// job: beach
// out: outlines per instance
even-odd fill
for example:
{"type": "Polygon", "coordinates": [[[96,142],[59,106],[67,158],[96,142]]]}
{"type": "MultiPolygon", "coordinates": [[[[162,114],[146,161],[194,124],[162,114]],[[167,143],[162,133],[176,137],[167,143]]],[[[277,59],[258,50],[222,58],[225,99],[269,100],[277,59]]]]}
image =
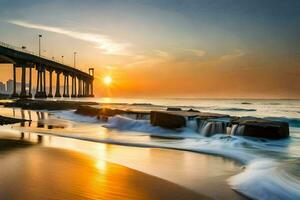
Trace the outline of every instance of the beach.
{"type": "MultiPolygon", "coordinates": [[[[168,199],[172,198],[181,199],[245,199],[249,197],[255,199],[285,198],[292,199],[297,195],[298,179],[298,147],[298,126],[295,118],[298,114],[293,114],[294,110],[298,108],[297,102],[292,102],[289,109],[283,103],[248,101],[243,100],[220,104],[218,107],[207,106],[215,102],[208,101],[200,107],[196,107],[197,102],[193,102],[192,109],[213,110],[232,114],[261,116],[266,115],[275,118],[282,115],[278,112],[290,113],[290,117],[291,131],[291,138],[275,141],[218,134],[211,137],[205,137],[189,128],[174,131],[152,126],[145,120],[135,120],[118,116],[109,118],[106,123],[97,118],[78,115],[72,110],[29,110],[17,108],[1,108],[1,115],[21,119],[32,120],[1,127],[1,139],[11,139],[31,143],[29,148],[22,147],[6,151],[11,159],[17,158],[21,160],[15,171],[26,177],[31,177],[27,173],[35,174],[33,169],[21,168],[29,162],[48,163],[57,163],[59,167],[45,164],[45,170],[39,169],[40,176],[32,179],[40,181],[41,185],[49,184],[49,180],[59,183],[52,185],[61,185],[59,191],[64,195],[70,194],[82,195],[97,199],[102,194],[116,195],[115,199],[120,196],[124,199],[168,199]],[[129,190],[121,190],[119,186],[115,186],[114,182],[121,182],[114,175],[118,177],[119,170],[122,178],[125,172],[131,174],[127,181],[123,186],[129,190]],[[97,185],[99,180],[103,180],[106,184],[101,186],[101,190],[85,186],[93,183],[97,185]],[[110,175],[109,181],[104,175],[99,179],[94,179],[103,169],[110,175]],[[59,178],[65,174],[73,180],[68,182],[59,178]],[[262,110],[267,108],[276,108],[276,113],[269,109],[269,114],[262,110]],[[84,174],[87,173],[84,180],[76,174],[84,174]],[[77,183],[81,181],[89,181],[89,184],[77,183]],[[31,155],[40,155],[35,158],[29,159],[31,155]],[[52,178],[48,178],[49,174],[57,174],[52,178]],[[76,190],[72,190],[72,186],[76,187],[76,190]],[[36,161],[38,157],[41,161],[36,161]]],[[[2,183],[5,195],[9,194],[9,188],[18,181],[13,172],[9,177],[6,172],[2,180],[9,180],[2,183]]],[[[166,106],[145,103],[137,104],[127,105],[122,103],[122,107],[131,106],[149,109],[166,106]]],[[[14,163],[8,162],[6,168],[15,168],[14,163]]],[[[44,193],[42,188],[33,186],[39,190],[35,193],[44,193]]],[[[30,199],[40,198],[31,196],[33,192],[29,192],[30,199]]],[[[105,199],[114,197],[112,196],[101,197],[105,199]]],[[[183,104],[182,100],[176,104],[183,104]]],[[[70,196],[65,198],[75,199],[70,196]]]]}
{"type": "Polygon", "coordinates": [[[0,172],[1,186],[0,193],[1,199],[100,199],[139,199],[143,200],[150,199],[211,199],[209,198],[164,180],[115,164],[102,160],[96,159],[74,151],[43,147],[24,141],[8,139],[0,139],[0,149],[1,174],[0,172]],[[3,144],[11,146],[8,148],[3,146],[3,144]]]}
{"type": "MultiPolygon", "coordinates": [[[[221,181],[227,174],[220,169],[215,169],[213,173],[207,174],[207,168],[205,173],[201,173],[202,183],[192,190],[157,177],[163,176],[165,174],[178,180],[185,180],[184,186],[192,178],[193,174],[186,178],[187,172],[181,170],[190,167],[189,173],[194,172],[193,165],[195,161],[207,163],[198,170],[205,170],[207,164],[215,165],[218,160],[207,156],[185,155],[184,157],[192,156],[189,162],[183,162],[183,156],[174,151],[159,149],[143,149],[136,155],[132,155],[137,149],[113,145],[97,144],[52,136],[43,136],[43,140],[38,140],[37,135],[33,134],[18,135],[18,132],[11,133],[7,133],[3,130],[1,131],[0,148],[1,171],[0,176],[1,184],[0,195],[6,199],[112,199],[212,199],[201,192],[212,193],[218,191],[211,187],[218,184],[222,189],[219,191],[224,195],[228,197],[232,195],[233,199],[243,199],[243,198],[227,191],[221,181]],[[139,171],[147,171],[139,166],[143,166],[153,172],[157,172],[155,176],[148,175],[139,171]],[[180,167],[176,165],[173,166],[169,164],[178,164],[180,162],[190,166],[180,167]],[[126,167],[126,162],[133,163],[131,168],[126,167]],[[102,152],[92,152],[96,149],[102,149],[102,152]],[[174,158],[181,158],[178,162],[174,163],[174,158]],[[89,155],[82,152],[91,150],[89,155]],[[156,163],[163,160],[164,164],[156,163]],[[140,170],[134,170],[134,166],[140,170]],[[219,176],[213,178],[217,173],[219,176]],[[111,159],[113,162],[106,161],[111,159]],[[124,163],[122,165],[115,163],[124,163]],[[102,156],[109,153],[110,155],[102,156]],[[124,159],[126,155],[129,157],[124,159]],[[168,160],[163,159],[169,157],[168,160]],[[136,157],[143,155],[143,157],[136,157]]],[[[234,167],[221,160],[221,162],[234,170],[234,167]]],[[[192,154],[187,151],[186,154],[192,154]]],[[[200,181],[195,177],[196,181],[200,181]]]]}

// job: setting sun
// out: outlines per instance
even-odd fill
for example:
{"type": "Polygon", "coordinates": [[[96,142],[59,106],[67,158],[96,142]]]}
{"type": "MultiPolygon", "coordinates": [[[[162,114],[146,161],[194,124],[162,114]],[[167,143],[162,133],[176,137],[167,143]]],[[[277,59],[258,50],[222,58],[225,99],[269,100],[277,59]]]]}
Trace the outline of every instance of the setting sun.
{"type": "Polygon", "coordinates": [[[103,80],[103,83],[106,85],[110,85],[112,81],[112,78],[109,76],[105,76],[103,80]]]}

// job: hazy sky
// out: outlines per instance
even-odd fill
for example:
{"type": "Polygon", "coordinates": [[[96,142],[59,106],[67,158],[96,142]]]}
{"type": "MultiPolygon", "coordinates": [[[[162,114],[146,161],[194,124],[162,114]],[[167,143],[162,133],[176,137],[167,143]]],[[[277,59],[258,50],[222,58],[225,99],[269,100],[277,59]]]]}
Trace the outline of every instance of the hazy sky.
{"type": "MultiPolygon", "coordinates": [[[[37,52],[38,48],[38,33],[43,35],[42,44],[43,54],[60,60],[63,54],[65,63],[72,63],[74,51],[78,52],[77,64],[83,71],[92,66],[96,69],[95,93],[100,96],[133,96],[146,97],[150,96],[167,97],[208,97],[229,98],[233,97],[268,98],[300,98],[300,1],[295,0],[165,0],[53,0],[0,0],[0,41],[19,46],[25,45],[27,49],[37,52]],[[109,87],[102,85],[102,78],[106,75],[112,76],[113,84],[109,87]]],[[[7,79],[12,70],[0,74],[0,79],[7,79]]]]}

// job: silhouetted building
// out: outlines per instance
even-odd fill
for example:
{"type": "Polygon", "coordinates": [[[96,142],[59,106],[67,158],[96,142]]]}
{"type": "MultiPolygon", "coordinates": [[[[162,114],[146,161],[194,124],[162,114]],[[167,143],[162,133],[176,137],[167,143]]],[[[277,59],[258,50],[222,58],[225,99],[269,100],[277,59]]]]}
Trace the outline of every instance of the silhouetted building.
{"type": "Polygon", "coordinates": [[[0,93],[5,94],[3,93],[7,93],[6,92],[5,84],[2,82],[0,82],[0,93]]]}
{"type": "Polygon", "coordinates": [[[13,80],[9,79],[6,83],[7,88],[6,89],[7,93],[12,94],[13,92],[13,82],[14,84],[13,80]]]}
{"type": "MultiPolygon", "coordinates": [[[[13,84],[14,84],[13,80],[9,79],[6,83],[6,93],[11,94],[13,93],[13,84]]],[[[18,94],[21,90],[21,84],[22,83],[18,82],[16,84],[16,92],[18,92],[18,94]]],[[[29,84],[26,84],[26,89],[28,88],[29,84]]]]}

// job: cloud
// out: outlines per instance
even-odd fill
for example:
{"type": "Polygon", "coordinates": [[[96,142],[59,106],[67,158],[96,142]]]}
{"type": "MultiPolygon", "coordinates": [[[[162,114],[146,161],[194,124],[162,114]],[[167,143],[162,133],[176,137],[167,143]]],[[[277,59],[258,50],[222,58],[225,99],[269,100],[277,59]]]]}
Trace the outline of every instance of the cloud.
{"type": "Polygon", "coordinates": [[[165,51],[159,50],[152,50],[152,54],[148,55],[138,55],[134,56],[134,61],[126,64],[125,66],[127,67],[131,67],[143,65],[143,66],[147,65],[148,66],[154,66],[155,64],[167,62],[171,61],[173,59],[172,55],[165,51]],[[153,53],[154,51],[154,55],[153,53]]]}
{"type": "Polygon", "coordinates": [[[240,57],[245,55],[245,52],[239,49],[235,50],[232,52],[232,53],[224,55],[219,58],[222,60],[232,60],[240,57]]]}
{"type": "Polygon", "coordinates": [[[73,31],[66,29],[58,27],[50,26],[39,24],[31,23],[23,21],[15,20],[10,20],[6,22],[16,25],[27,28],[40,30],[57,33],[60,34],[65,35],[72,38],[81,40],[93,43],[97,46],[95,47],[99,49],[105,54],[114,55],[125,55],[129,53],[125,49],[130,45],[127,43],[120,43],[113,40],[108,36],[99,34],[85,32],[81,32],[73,31]]]}
{"type": "Polygon", "coordinates": [[[142,65],[150,63],[152,61],[149,59],[144,59],[146,60],[141,60],[129,63],[128,63],[123,66],[128,67],[133,67],[142,65]]]}
{"type": "Polygon", "coordinates": [[[115,66],[108,65],[104,67],[106,70],[116,70],[118,68],[115,66]]]}
{"type": "Polygon", "coordinates": [[[168,59],[166,58],[170,58],[170,54],[168,52],[160,50],[154,50],[155,54],[160,57],[163,58],[168,59]]]}
{"type": "Polygon", "coordinates": [[[192,54],[198,57],[202,57],[206,55],[208,53],[206,51],[197,49],[186,49],[184,50],[192,53],[194,53],[192,54]]]}

